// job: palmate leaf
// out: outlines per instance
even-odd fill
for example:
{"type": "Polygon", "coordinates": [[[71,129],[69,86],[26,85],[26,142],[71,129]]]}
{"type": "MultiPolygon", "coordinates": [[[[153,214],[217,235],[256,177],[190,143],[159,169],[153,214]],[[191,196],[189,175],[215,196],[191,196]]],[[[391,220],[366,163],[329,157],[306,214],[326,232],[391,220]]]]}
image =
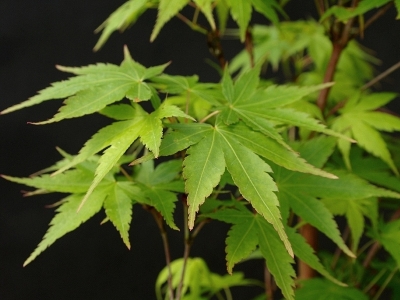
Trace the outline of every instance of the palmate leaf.
{"type": "Polygon", "coordinates": [[[293,258],[288,253],[277,234],[276,230],[263,218],[257,214],[253,214],[243,206],[239,205],[236,209],[225,209],[206,215],[211,218],[234,224],[228,232],[228,238],[226,239],[227,263],[228,272],[231,273],[234,266],[236,264],[248,256],[258,245],[263,256],[266,260],[268,269],[274,277],[275,281],[282,291],[286,299],[293,299],[294,290],[294,281],[295,273],[291,264],[294,263],[293,258]]]}
{"type": "Polygon", "coordinates": [[[268,136],[275,139],[280,143],[286,146],[279,134],[272,126],[272,124],[287,124],[302,127],[314,131],[321,132],[349,140],[348,138],[338,133],[328,129],[317,120],[310,117],[307,114],[283,107],[298,101],[303,97],[321,89],[331,85],[330,84],[306,87],[282,86],[270,86],[265,89],[256,89],[259,81],[258,75],[260,68],[260,64],[255,68],[241,74],[234,84],[232,82],[227,71],[225,71],[221,86],[224,95],[227,103],[221,110],[220,116],[223,121],[229,125],[237,122],[241,119],[255,130],[259,131],[268,136]]]}
{"type": "Polygon", "coordinates": [[[395,259],[396,262],[398,267],[400,267],[400,255],[399,250],[400,242],[399,244],[400,238],[400,220],[395,220],[382,225],[379,234],[377,238],[381,243],[385,249],[385,250],[389,252],[391,256],[395,259]]]}
{"type": "Polygon", "coordinates": [[[58,239],[67,233],[74,230],[90,218],[100,210],[107,195],[108,186],[96,190],[90,197],[89,204],[77,212],[79,205],[82,200],[83,194],[73,194],[64,199],[62,205],[57,210],[58,214],[52,219],[49,229],[42,240],[34,251],[24,263],[24,267],[31,262],[42,252],[51,245],[58,239]]]}
{"type": "Polygon", "coordinates": [[[152,206],[161,214],[166,222],[172,229],[179,230],[173,219],[173,213],[175,209],[175,203],[177,200],[177,196],[175,192],[184,192],[184,186],[182,181],[177,179],[177,177],[181,170],[182,166],[182,162],[179,160],[173,160],[159,164],[155,169],[154,166],[154,161],[150,160],[136,167],[136,172],[134,177],[135,181],[139,182],[145,198],[141,200],[138,200],[138,202],[152,206]]]}
{"type": "Polygon", "coordinates": [[[349,287],[341,287],[328,281],[324,279],[319,278],[307,279],[309,280],[302,281],[300,288],[296,290],[295,296],[297,300],[320,299],[323,294],[323,299],[328,300],[366,300],[369,298],[358,289],[349,287]]]}
{"type": "Polygon", "coordinates": [[[345,21],[356,16],[362,15],[369,11],[373,9],[378,8],[390,2],[390,0],[364,0],[359,3],[355,9],[346,8],[344,7],[335,5],[328,9],[321,18],[321,21],[332,15],[336,16],[338,20],[343,21],[345,21]]]}
{"type": "MultiPolygon", "coordinates": [[[[160,106],[158,109],[150,114],[146,113],[137,103],[135,107],[138,115],[135,119],[121,122],[130,122],[131,126],[118,134],[109,142],[109,146],[99,160],[99,164],[96,170],[94,179],[85,196],[83,199],[80,207],[83,206],[88,197],[107,174],[116,164],[132,143],[139,137],[148,149],[151,150],[156,158],[159,156],[159,148],[161,143],[162,131],[162,123],[160,119],[163,118],[175,116],[191,118],[176,107],[165,105],[160,106]]],[[[100,139],[106,138],[107,141],[110,137],[108,130],[105,135],[95,139],[96,145],[92,148],[90,144],[90,149],[96,149],[100,139]]],[[[88,144],[84,145],[89,148],[88,144]]]]}
{"type": "Polygon", "coordinates": [[[130,224],[132,217],[132,208],[133,202],[131,198],[119,185],[130,184],[125,182],[119,182],[114,184],[114,185],[110,190],[107,197],[104,202],[104,207],[107,217],[113,224],[119,232],[123,241],[126,246],[130,249],[131,247],[129,239],[129,232],[130,224]]]}
{"type": "Polygon", "coordinates": [[[113,32],[117,30],[121,32],[128,28],[131,25],[135,23],[135,22],[140,16],[146,10],[148,6],[148,0],[129,0],[122,5],[109,16],[95,31],[97,33],[102,31],[101,35],[93,50],[96,51],[100,49],[105,43],[113,32]]]}
{"type": "MultiPolygon", "coordinates": [[[[283,207],[289,207],[305,221],[309,223],[322,232],[338,245],[342,250],[350,256],[354,256],[344,243],[341,238],[332,214],[322,202],[316,198],[329,199],[341,199],[344,201],[357,201],[368,198],[375,197],[383,197],[398,198],[400,194],[387,190],[376,187],[352,174],[341,171],[330,171],[340,179],[332,180],[321,177],[306,174],[302,175],[272,165],[279,190],[279,199],[283,207]]],[[[332,152],[333,143],[330,147],[318,147],[320,150],[319,155],[324,158],[328,157],[332,152]]],[[[302,155],[307,159],[311,154],[310,161],[314,153],[309,146],[299,147],[302,155]]],[[[287,212],[282,212],[283,215],[287,215],[287,212]]],[[[315,145],[316,142],[309,141],[315,145]]]]}
{"type": "Polygon", "coordinates": [[[249,1],[245,0],[226,0],[230,8],[232,18],[235,20],[239,27],[240,34],[240,38],[242,42],[245,40],[245,34],[250,22],[251,18],[252,10],[252,6],[257,11],[262,14],[268,19],[275,23],[279,23],[279,18],[276,11],[283,13],[283,11],[275,0],[266,1],[256,0],[249,1]]]}
{"type": "Polygon", "coordinates": [[[39,92],[39,94],[22,103],[15,105],[1,112],[2,114],[11,112],[26,107],[42,103],[44,101],[55,99],[67,98],[57,114],[52,118],[46,121],[34,123],[37,124],[45,124],[60,121],[64,119],[77,117],[96,112],[101,110],[108,105],[120,100],[125,97],[135,101],[149,100],[152,94],[150,87],[144,81],[161,73],[167,65],[158,66],[147,69],[132,59],[126,47],[124,53],[125,58],[120,66],[109,64],[101,64],[78,68],[59,67],[60,70],[72,73],[78,75],[65,81],[58,82],[47,88],[39,92]]]}
{"type": "Polygon", "coordinates": [[[151,35],[150,40],[150,41],[154,41],[163,26],[186,5],[189,1],[190,0],[176,0],[172,1],[168,0],[160,0],[159,6],[158,7],[158,11],[157,20],[151,35]]]}
{"type": "MultiPolygon", "coordinates": [[[[291,247],[283,228],[278,207],[279,204],[275,192],[277,188],[274,182],[267,172],[271,172],[271,168],[258,156],[249,149],[240,143],[220,129],[219,125],[215,127],[208,125],[209,129],[208,132],[204,132],[204,138],[197,144],[190,147],[187,152],[189,155],[185,158],[184,163],[183,175],[186,180],[186,185],[185,189],[188,194],[189,216],[189,228],[193,228],[195,215],[199,207],[211,193],[214,187],[218,184],[225,169],[225,164],[234,182],[238,187],[243,197],[249,201],[258,213],[274,226],[290,255],[294,256],[291,247]]],[[[219,123],[223,128],[223,124],[219,123]]]]}
{"type": "MultiPolygon", "coordinates": [[[[399,174],[384,140],[378,130],[391,132],[394,131],[400,131],[400,119],[394,116],[380,112],[372,111],[375,109],[389,102],[395,98],[397,94],[391,93],[377,93],[369,95],[361,95],[357,94],[351,98],[340,112],[342,114],[332,122],[332,129],[345,133],[352,137],[357,141],[359,146],[375,156],[380,158],[387,163],[395,174],[399,174]]],[[[348,141],[340,140],[338,146],[343,155],[347,168],[352,169],[349,158],[350,152],[350,145],[348,141]]]]}

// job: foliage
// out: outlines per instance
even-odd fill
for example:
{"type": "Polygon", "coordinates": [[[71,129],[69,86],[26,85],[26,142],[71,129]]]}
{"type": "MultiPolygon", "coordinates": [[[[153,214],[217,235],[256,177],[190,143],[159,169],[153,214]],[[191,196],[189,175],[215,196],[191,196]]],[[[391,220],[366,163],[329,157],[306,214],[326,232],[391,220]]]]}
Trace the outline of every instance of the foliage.
{"type": "MultiPolygon", "coordinates": [[[[96,31],[103,31],[94,49],[99,51],[113,31],[126,29],[149,9],[156,8],[159,13],[150,39],[154,40],[171,18],[177,16],[193,29],[211,37],[211,49],[220,65],[221,81],[217,83],[200,83],[197,76],[182,76],[165,74],[168,64],[146,68],[134,60],[125,46],[122,64],[98,64],[81,67],[58,66],[59,70],[74,75],[67,80],[54,83],[26,101],[3,110],[3,114],[55,99],[65,99],[61,108],[52,118],[33,124],[42,125],[95,113],[110,117],[114,121],[93,135],[76,155],[63,153],[63,159],[36,176],[24,178],[2,175],[4,179],[36,188],[27,195],[55,192],[69,194],[61,200],[48,230],[43,239],[23,265],[28,264],[55,241],[76,228],[104,208],[107,218],[117,229],[125,245],[131,249],[128,233],[133,209],[139,206],[152,213],[163,237],[166,263],[156,282],[157,299],[192,299],[231,298],[229,288],[233,286],[260,284],[232,271],[235,265],[248,259],[260,259],[286,299],[311,299],[327,293],[326,299],[378,299],[383,292],[398,294],[394,282],[399,280],[400,253],[399,248],[400,226],[398,204],[400,198],[399,159],[393,150],[398,150],[399,142],[385,133],[400,130],[400,119],[383,108],[398,95],[388,92],[373,92],[373,65],[377,60],[364,50],[353,38],[367,33],[367,28],[392,5],[393,1],[315,1],[321,18],[317,21],[289,21],[283,7],[287,1],[235,0],[129,0],[108,17],[96,31]],[[217,220],[231,224],[226,241],[227,276],[211,273],[203,258],[189,258],[190,246],[202,227],[217,220]],[[177,231],[174,212],[178,202],[187,213],[184,230],[185,255],[180,260],[170,261],[165,224],[177,231]],[[228,63],[222,52],[220,37],[225,32],[233,33],[244,45],[244,50],[228,63]],[[316,235],[306,235],[311,225],[337,246],[336,254],[327,254],[328,249],[313,249],[316,235]],[[263,78],[262,71],[270,66],[275,70],[282,68],[286,77],[285,85],[263,78]],[[253,10],[264,15],[273,25],[250,25],[253,10]],[[318,278],[302,273],[305,264],[324,277],[318,278]],[[184,16],[186,5],[195,9],[193,21],[184,16]],[[238,26],[238,30],[225,30],[230,16],[238,26]],[[347,224],[338,226],[338,216],[344,216],[347,224]],[[375,256],[381,244],[386,255],[375,256]],[[197,23],[201,13],[208,25],[197,23]]],[[[264,280],[267,298],[276,293],[271,279],[267,275],[264,280]]]]}

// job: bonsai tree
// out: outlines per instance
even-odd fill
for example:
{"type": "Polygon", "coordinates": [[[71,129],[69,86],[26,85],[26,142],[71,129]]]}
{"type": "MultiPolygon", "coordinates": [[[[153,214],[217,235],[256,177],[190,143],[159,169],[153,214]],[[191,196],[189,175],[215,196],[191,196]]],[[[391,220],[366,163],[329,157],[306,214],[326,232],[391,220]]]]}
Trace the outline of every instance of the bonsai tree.
{"type": "Polygon", "coordinates": [[[209,67],[220,75],[219,82],[201,82],[197,76],[168,75],[169,62],[155,66],[144,66],[134,59],[125,45],[121,65],[100,63],[81,67],[56,66],[61,71],[71,74],[67,80],[53,83],[28,100],[3,110],[4,114],[52,100],[65,99],[58,112],[50,119],[33,123],[42,125],[98,113],[110,118],[110,124],[100,129],[85,143],[77,154],[60,150],[61,160],[32,176],[24,178],[2,175],[4,179],[35,188],[26,195],[54,192],[67,194],[63,199],[55,199],[56,213],[44,238],[23,264],[28,265],[49,246],[103,209],[106,216],[105,221],[114,225],[127,249],[131,248],[129,233],[133,207],[141,207],[152,215],[161,233],[166,265],[155,281],[157,299],[232,299],[231,286],[263,286],[265,292],[255,299],[271,299],[281,295],[287,299],[309,299],[324,294],[325,299],[377,299],[384,293],[395,299],[398,295],[400,252],[400,212],[396,198],[400,199],[398,140],[391,132],[400,130],[400,119],[384,107],[398,95],[391,92],[376,92],[374,86],[396,69],[399,64],[376,76],[374,70],[377,60],[355,40],[368,34],[368,28],[400,1],[314,1],[320,19],[291,21],[284,10],[287,1],[235,0],[129,0],[116,10],[97,30],[101,35],[94,49],[99,50],[115,30],[124,31],[151,8],[159,12],[150,39],[154,41],[171,18],[178,17],[185,24],[205,37],[214,60],[209,67]],[[220,221],[231,225],[226,238],[226,248],[214,250],[226,252],[227,274],[216,274],[203,258],[190,256],[191,246],[204,226],[219,226],[220,221]],[[250,259],[259,261],[265,268],[265,277],[252,279],[234,270],[236,264],[250,259]],[[184,255],[174,261],[170,253],[168,236],[171,230],[181,230],[184,242],[184,255]],[[222,39],[226,36],[235,37],[243,43],[243,50],[232,58],[225,57],[222,39]],[[186,216],[183,226],[177,226],[175,209],[181,206],[186,216]],[[252,21],[253,11],[264,17],[271,25],[257,25],[252,21]],[[317,238],[329,239],[336,247],[318,245],[317,238]],[[265,75],[265,70],[280,71],[281,76],[265,75]],[[238,29],[227,28],[231,17],[238,29]]]}

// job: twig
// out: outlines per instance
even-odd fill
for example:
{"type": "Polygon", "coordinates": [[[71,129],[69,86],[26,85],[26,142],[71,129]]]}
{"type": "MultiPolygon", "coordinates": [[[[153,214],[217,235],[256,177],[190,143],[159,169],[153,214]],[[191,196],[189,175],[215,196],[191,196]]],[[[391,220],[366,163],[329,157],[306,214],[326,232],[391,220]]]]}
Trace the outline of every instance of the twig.
{"type": "Polygon", "coordinates": [[[150,212],[154,218],[159,229],[161,234],[165,256],[167,268],[168,270],[168,279],[167,279],[169,294],[169,298],[170,300],[174,300],[174,291],[172,283],[171,257],[170,254],[168,239],[167,233],[165,229],[163,220],[161,214],[157,211],[151,206],[143,205],[144,209],[150,212]]]}
{"type": "MultiPolygon", "coordinates": [[[[300,228],[300,232],[302,236],[306,239],[307,242],[315,251],[317,247],[317,230],[313,226],[309,224],[306,224],[300,228]]],[[[300,260],[298,264],[298,268],[299,278],[300,280],[313,278],[316,274],[315,270],[313,269],[302,261],[300,260]]]]}
{"type": "Polygon", "coordinates": [[[272,277],[270,272],[268,269],[266,264],[264,264],[264,279],[265,289],[266,299],[271,300],[273,300],[274,296],[274,291],[272,283],[272,277]]]}
{"type": "Polygon", "coordinates": [[[393,2],[390,2],[384,6],[379,10],[371,17],[366,21],[364,27],[364,31],[367,28],[378,19],[385,14],[388,9],[393,5],[393,2]]]}
{"type": "Polygon", "coordinates": [[[361,88],[362,92],[363,91],[369,88],[381,80],[389,75],[393,72],[400,68],[400,61],[398,62],[371,80],[363,86],[361,88]]]}
{"type": "MultiPolygon", "coordinates": [[[[372,246],[368,252],[365,259],[364,258],[363,264],[362,264],[364,268],[367,268],[374,257],[377,253],[381,247],[381,245],[377,240],[372,246]]],[[[400,208],[394,212],[389,221],[393,221],[400,218],[400,208]]]]}
{"type": "Polygon", "coordinates": [[[216,110],[218,111],[215,111],[206,116],[201,120],[200,119],[199,123],[203,123],[209,119],[210,118],[219,113],[221,111],[216,110]]]}
{"type": "Polygon", "coordinates": [[[188,258],[189,256],[191,243],[189,230],[188,227],[188,221],[187,214],[188,216],[187,195],[183,195],[182,201],[183,205],[184,221],[184,240],[185,240],[184,244],[185,244],[184,248],[183,263],[180,281],[178,286],[176,299],[179,300],[181,299],[181,296],[185,274],[187,263],[188,258]]]}
{"type": "MultiPolygon", "coordinates": [[[[338,247],[337,247],[332,260],[331,267],[333,269],[335,268],[338,261],[341,253],[343,251],[338,247]]],[[[346,242],[350,234],[350,229],[347,225],[344,231],[342,239],[346,242]]]]}
{"type": "Polygon", "coordinates": [[[372,300],[378,300],[380,297],[382,293],[386,287],[392,279],[395,274],[398,270],[398,267],[396,267],[389,275],[383,284],[380,288],[378,292],[377,292],[372,300]]]}
{"type": "Polygon", "coordinates": [[[207,30],[206,29],[199,25],[194,23],[183,15],[179,13],[176,16],[186,24],[193,30],[199,32],[203,34],[207,34],[207,30]]]}

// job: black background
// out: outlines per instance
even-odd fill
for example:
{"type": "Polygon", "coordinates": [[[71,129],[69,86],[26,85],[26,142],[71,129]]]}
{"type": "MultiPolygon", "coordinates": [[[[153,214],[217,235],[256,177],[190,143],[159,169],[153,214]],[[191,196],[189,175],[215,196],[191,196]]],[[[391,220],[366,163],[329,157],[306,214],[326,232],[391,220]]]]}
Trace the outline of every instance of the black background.
{"type": "MultiPolygon", "coordinates": [[[[135,207],[130,235],[132,247],[130,251],[124,246],[117,232],[110,223],[98,226],[105,213],[100,213],[77,230],[63,237],[24,269],[22,264],[39,242],[46,231],[55,211],[43,207],[62,198],[62,194],[23,198],[21,194],[23,187],[0,179],[0,299],[154,299],[154,285],[157,274],[165,265],[161,240],[156,226],[150,215],[139,207],[135,207]]],[[[95,54],[92,49],[100,35],[93,35],[93,30],[105,20],[124,1],[86,0],[48,0],[38,1],[16,0],[0,0],[0,110],[25,100],[54,81],[65,79],[67,75],[55,70],[54,65],[79,66],[99,62],[109,62],[119,64],[123,58],[122,45],[127,44],[134,59],[148,67],[172,61],[166,72],[170,74],[192,75],[197,73],[203,81],[218,81],[218,73],[205,63],[204,58],[211,58],[203,35],[193,32],[179,20],[175,19],[167,24],[153,44],[148,42],[156,16],[156,11],[146,12],[130,30],[122,34],[114,33],[104,47],[95,54]]],[[[76,153],[87,139],[100,128],[109,123],[106,118],[96,115],[45,126],[28,125],[27,121],[40,121],[50,118],[57,110],[62,101],[50,101],[45,104],[6,115],[0,116],[0,173],[23,177],[48,166],[61,158],[54,147],[60,147],[70,153],[76,153]]],[[[396,13],[393,8],[367,32],[363,43],[373,50],[383,61],[378,70],[383,71],[399,60],[400,40],[400,26],[395,20],[396,13]]],[[[204,256],[212,271],[223,274],[225,270],[224,243],[227,227],[222,226],[206,226],[194,244],[192,256],[204,256]]],[[[315,14],[313,9],[305,5],[306,1],[293,1],[288,7],[288,14],[292,19],[307,18],[315,14]]],[[[172,258],[182,257],[183,247],[180,234],[173,232],[171,236],[172,258]]],[[[398,72],[385,79],[380,88],[400,92],[400,77],[398,72]]],[[[238,266],[236,270],[245,270],[247,275],[261,278],[263,270],[253,261],[238,266]]],[[[223,40],[227,58],[231,58],[241,47],[237,40],[223,40]]],[[[262,289],[242,288],[236,290],[236,299],[249,299],[259,293],[262,289]]],[[[392,103],[391,108],[399,111],[397,104],[392,103]]],[[[177,219],[182,219],[182,213],[177,211],[177,219]]]]}

